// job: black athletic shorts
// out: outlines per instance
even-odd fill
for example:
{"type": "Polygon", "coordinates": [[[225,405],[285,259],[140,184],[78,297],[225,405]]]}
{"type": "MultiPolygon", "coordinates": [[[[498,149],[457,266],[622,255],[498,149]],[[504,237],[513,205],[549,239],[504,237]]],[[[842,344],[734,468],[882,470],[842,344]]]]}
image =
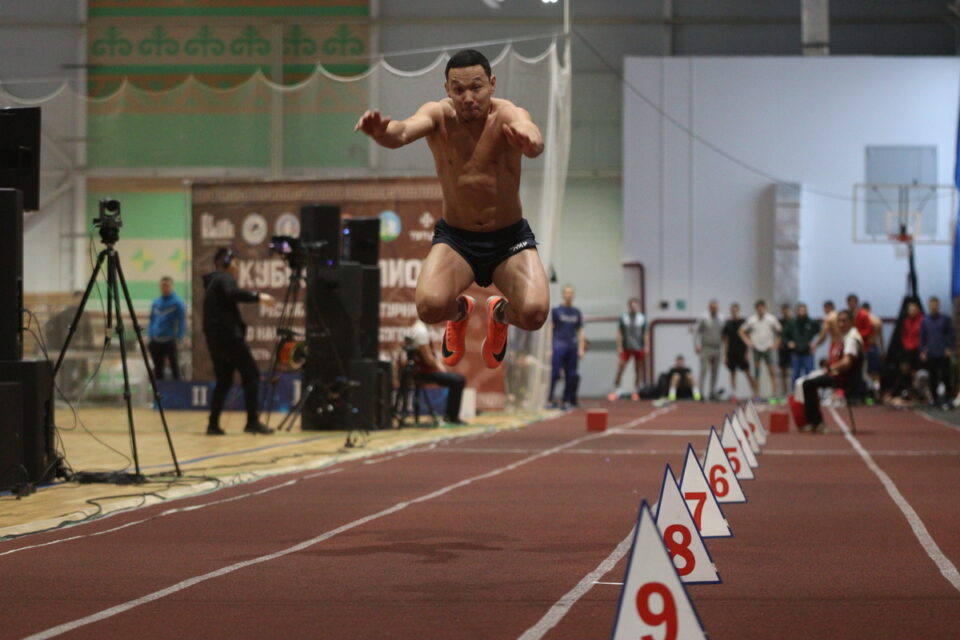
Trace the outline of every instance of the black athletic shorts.
{"type": "Polygon", "coordinates": [[[745,353],[740,355],[735,355],[726,359],[725,364],[729,371],[732,373],[739,369],[740,370],[749,372],[749,366],[746,355],[745,353]]]}
{"type": "Polygon", "coordinates": [[[445,244],[449,246],[467,261],[474,273],[476,283],[483,288],[492,285],[493,272],[499,264],[516,254],[528,249],[535,249],[537,244],[534,234],[525,218],[512,225],[495,231],[483,232],[470,231],[451,226],[442,219],[436,222],[432,244],[445,244]]]}

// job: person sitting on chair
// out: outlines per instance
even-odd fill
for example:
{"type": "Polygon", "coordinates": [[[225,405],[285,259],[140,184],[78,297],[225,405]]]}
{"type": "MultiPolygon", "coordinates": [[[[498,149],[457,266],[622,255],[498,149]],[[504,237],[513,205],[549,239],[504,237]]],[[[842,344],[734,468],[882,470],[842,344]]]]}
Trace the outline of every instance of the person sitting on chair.
{"type": "Polygon", "coordinates": [[[432,343],[427,325],[418,319],[413,326],[413,330],[411,336],[413,345],[416,349],[414,359],[417,366],[417,379],[423,383],[429,383],[448,388],[448,394],[444,421],[453,424],[466,424],[459,417],[463,390],[465,385],[465,377],[460,374],[448,371],[437,356],[432,343]]]}
{"type": "Polygon", "coordinates": [[[849,391],[862,382],[862,373],[864,357],[864,344],[862,336],[852,322],[852,315],[848,309],[837,312],[836,321],[837,327],[842,337],[842,352],[837,360],[830,361],[824,374],[806,379],[802,384],[805,416],[807,423],[801,430],[805,431],[824,432],[823,417],[821,412],[819,390],[823,388],[839,388],[849,391]]]}

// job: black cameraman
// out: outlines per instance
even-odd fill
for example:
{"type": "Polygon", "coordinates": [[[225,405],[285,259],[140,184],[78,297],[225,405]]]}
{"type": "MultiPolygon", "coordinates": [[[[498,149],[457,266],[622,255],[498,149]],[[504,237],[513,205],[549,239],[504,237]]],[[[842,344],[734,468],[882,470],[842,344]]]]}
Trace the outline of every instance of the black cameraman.
{"type": "Polygon", "coordinates": [[[214,257],[216,271],[204,275],[203,329],[215,372],[216,384],[212,397],[207,435],[221,435],[226,434],[219,425],[219,419],[236,370],[240,372],[247,414],[245,432],[267,434],[274,430],[260,423],[258,399],[259,373],[256,363],[245,341],[246,326],[243,322],[237,304],[239,302],[257,302],[269,306],[276,305],[275,299],[269,294],[244,290],[238,287],[236,279],[239,271],[236,252],[229,248],[219,248],[214,257]]]}

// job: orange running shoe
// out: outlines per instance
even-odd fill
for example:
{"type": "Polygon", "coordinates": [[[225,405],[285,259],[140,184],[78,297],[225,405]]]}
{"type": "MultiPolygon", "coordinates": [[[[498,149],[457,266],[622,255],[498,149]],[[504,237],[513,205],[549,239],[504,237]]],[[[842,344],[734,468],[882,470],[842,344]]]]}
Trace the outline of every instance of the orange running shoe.
{"type": "Polygon", "coordinates": [[[507,344],[508,324],[500,322],[495,319],[495,310],[498,304],[506,300],[501,296],[492,296],[487,299],[487,306],[488,324],[486,337],[482,343],[481,350],[484,362],[487,367],[492,369],[500,366],[506,353],[507,344]]]}
{"type": "Polygon", "coordinates": [[[466,309],[462,319],[458,321],[448,321],[444,333],[441,349],[443,363],[448,366],[455,366],[462,358],[465,352],[465,342],[467,327],[471,313],[475,305],[475,301],[471,296],[463,295],[458,298],[465,301],[466,309]]]}

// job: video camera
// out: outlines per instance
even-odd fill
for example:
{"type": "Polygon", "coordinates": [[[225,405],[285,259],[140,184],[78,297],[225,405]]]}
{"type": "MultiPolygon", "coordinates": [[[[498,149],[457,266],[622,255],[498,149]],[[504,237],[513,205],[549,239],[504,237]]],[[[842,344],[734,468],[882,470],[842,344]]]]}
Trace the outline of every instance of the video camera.
{"type": "Polygon", "coordinates": [[[117,242],[119,238],[119,230],[122,226],[121,209],[121,205],[118,200],[106,198],[102,198],[99,202],[99,213],[98,217],[93,219],[94,226],[98,227],[101,239],[106,244],[113,244],[117,242]]]}
{"type": "Polygon", "coordinates": [[[306,263],[306,251],[303,244],[300,239],[290,236],[272,236],[269,245],[270,252],[277,254],[286,261],[292,269],[302,268],[306,263]]]}

